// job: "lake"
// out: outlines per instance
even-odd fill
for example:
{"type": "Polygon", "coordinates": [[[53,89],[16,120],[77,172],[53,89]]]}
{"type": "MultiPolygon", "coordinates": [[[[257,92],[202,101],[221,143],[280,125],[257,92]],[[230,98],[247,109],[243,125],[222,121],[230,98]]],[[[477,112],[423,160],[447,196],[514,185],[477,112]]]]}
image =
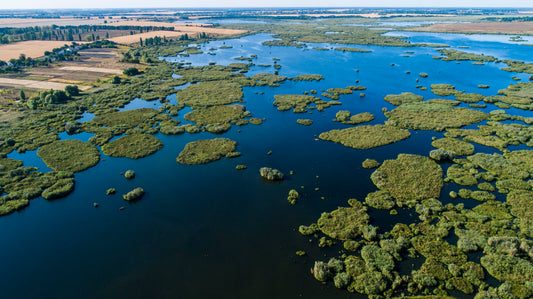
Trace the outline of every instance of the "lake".
{"type": "MultiPolygon", "coordinates": [[[[502,71],[503,64],[474,65],[470,62],[447,62],[432,58],[441,54],[433,48],[423,47],[410,48],[350,45],[373,52],[363,53],[312,50],[313,47],[338,47],[344,45],[310,44],[303,48],[262,46],[263,41],[273,39],[268,33],[200,44],[204,54],[163,58],[172,62],[189,62],[194,66],[206,65],[211,62],[224,65],[238,61],[235,57],[257,55],[247,76],[276,70],[271,66],[275,57],[281,66],[278,74],[291,77],[301,74],[322,74],[326,79],[318,82],[287,81],[276,87],[244,87],[245,106],[255,117],[266,118],[262,125],[235,126],[222,136],[237,141],[241,157],[223,160],[204,165],[179,165],[175,159],[188,142],[217,137],[207,132],[174,136],[156,135],[164,144],[164,148],[151,156],[137,160],[104,156],[96,166],[75,175],[76,185],[74,192],[62,199],[47,201],[41,198],[34,199],[29,207],[0,219],[0,251],[4,256],[0,273],[3,298],[140,298],[144,297],[215,298],[342,298],[359,296],[317,282],[310,272],[315,260],[326,260],[337,255],[342,242],[330,248],[317,248],[318,239],[299,235],[298,225],[314,223],[322,213],[346,205],[349,198],[363,200],[367,193],[377,190],[370,180],[372,169],[365,169],[360,165],[367,157],[378,160],[395,159],[399,152],[428,156],[432,137],[442,138],[443,132],[413,131],[410,138],[393,144],[368,150],[358,150],[316,139],[321,132],[348,126],[332,121],[339,110],[348,110],[353,114],[369,112],[377,117],[369,124],[380,124],[386,120],[381,108],[391,110],[395,107],[383,100],[386,95],[413,92],[427,99],[443,98],[415,87],[439,83],[453,84],[459,90],[491,95],[515,82],[512,75],[527,81],[528,75],[502,71]],[[341,106],[333,106],[322,112],[311,110],[305,114],[278,111],[272,104],[276,94],[300,94],[305,91],[345,87],[351,85],[364,85],[368,90],[340,96],[341,106]],[[274,183],[261,180],[258,170],[264,166],[277,168],[287,175],[285,181],[274,183]],[[143,199],[132,203],[122,200],[121,195],[140,185],[147,192],[143,199]],[[302,196],[296,205],[290,205],[286,199],[290,189],[297,189],[302,196]],[[136,171],[136,179],[128,180],[119,174],[129,169],[136,171]],[[315,122],[309,127],[295,123],[298,118],[310,118],[315,122]],[[113,187],[118,191],[116,195],[106,196],[106,190],[113,187]],[[247,170],[234,170],[237,164],[248,165],[247,170]],[[428,78],[417,79],[420,72],[428,73],[428,78]],[[295,255],[299,249],[308,254],[302,257],[295,255]],[[489,89],[478,89],[479,84],[491,85],[489,89]]],[[[458,50],[532,62],[533,48],[489,35],[484,38],[452,34],[408,33],[410,41],[446,44],[458,50]]],[[[387,231],[397,222],[417,217],[400,210],[396,219],[386,211],[371,210],[371,223],[387,231]]],[[[25,160],[23,164],[49,171],[34,151],[23,154],[13,153],[7,157],[25,160]]],[[[124,109],[158,107],[159,103],[136,100],[124,109]]],[[[446,183],[440,197],[443,203],[451,202],[446,194],[461,187],[446,183]]],[[[76,138],[87,141],[91,134],[83,133],[79,135],[61,135],[61,139],[76,138]]],[[[508,114],[530,116],[529,112],[511,108],[508,114]]],[[[476,145],[476,150],[491,153],[498,150],[476,145]]],[[[489,103],[485,111],[500,109],[489,103]]],[[[186,111],[182,110],[176,118],[182,120],[186,111]]],[[[444,171],[451,164],[443,164],[444,171]]]]}

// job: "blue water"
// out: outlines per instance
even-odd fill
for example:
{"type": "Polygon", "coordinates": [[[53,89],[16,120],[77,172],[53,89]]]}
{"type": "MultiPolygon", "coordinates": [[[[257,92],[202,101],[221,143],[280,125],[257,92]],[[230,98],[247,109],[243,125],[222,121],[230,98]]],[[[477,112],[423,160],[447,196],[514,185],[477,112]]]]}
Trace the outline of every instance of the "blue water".
{"type": "MultiPolygon", "coordinates": [[[[261,46],[271,35],[259,35],[202,44],[202,50],[230,44],[234,48],[217,50],[215,56],[205,54],[168,58],[169,61],[185,61],[197,66],[213,62],[220,64],[238,62],[235,57],[257,55],[254,64],[273,64],[273,58],[279,58],[279,75],[320,74],[327,78],[319,82],[285,82],[279,87],[244,87],[245,106],[254,116],[267,119],[262,125],[235,126],[222,136],[237,141],[241,157],[223,160],[204,165],[179,165],[175,159],[187,142],[216,137],[208,133],[172,136],[156,135],[165,145],[163,149],[141,160],[105,157],[94,167],[77,174],[74,193],[62,199],[47,201],[41,198],[34,199],[28,208],[0,219],[0,251],[5,257],[0,268],[0,287],[4,298],[134,298],[157,297],[192,298],[293,298],[358,297],[314,281],[309,271],[314,261],[338,255],[339,247],[319,249],[315,238],[303,237],[297,231],[299,225],[313,223],[323,213],[345,205],[349,198],[363,199],[367,193],[377,190],[370,180],[371,170],[362,168],[361,163],[369,157],[379,161],[396,158],[397,153],[428,154],[432,137],[443,137],[441,132],[413,131],[409,139],[393,144],[368,150],[356,150],[333,143],[315,140],[320,132],[348,126],[331,121],[338,110],[350,110],[353,114],[371,111],[377,118],[369,124],[379,124],[386,120],[381,111],[383,106],[390,110],[395,107],[382,100],[385,95],[407,92],[423,95],[425,99],[440,98],[429,91],[417,90],[416,85],[429,86],[433,83],[451,83],[459,90],[491,95],[515,82],[511,77],[516,74],[502,71],[499,64],[474,65],[470,62],[445,62],[431,58],[439,53],[433,48],[405,48],[370,46],[356,46],[374,52],[362,53],[311,50],[312,47],[335,47],[343,45],[309,44],[307,49],[261,46]],[[340,97],[341,106],[334,106],[323,112],[312,110],[306,114],[278,111],[272,104],[274,95],[335,88],[362,84],[368,90],[340,97]],[[278,168],[288,176],[283,182],[269,183],[260,179],[258,169],[264,166],[278,168]],[[120,196],[139,185],[147,192],[142,200],[132,203],[122,200],[120,196]],[[294,207],[285,198],[291,188],[299,189],[302,197],[294,207]],[[310,118],[315,122],[309,127],[296,124],[297,118],[310,118]],[[128,181],[119,173],[135,169],[136,178],[128,181]],[[295,255],[296,250],[305,250],[309,255],[300,258],[295,255]],[[107,196],[106,189],[115,187],[118,194],[107,196]],[[240,171],[234,170],[237,164],[246,164],[248,169],[240,171]],[[428,73],[430,77],[417,79],[420,72],[428,73]],[[479,84],[491,85],[490,89],[478,89],[479,84]],[[416,52],[408,57],[401,57],[409,50],[416,52]]],[[[411,36],[412,42],[433,42],[449,44],[453,47],[468,46],[470,51],[484,51],[499,58],[521,59],[532,56],[533,48],[499,41],[479,41],[456,35],[455,39],[442,34],[425,34],[411,36]]],[[[409,217],[408,213],[400,210],[400,215],[392,217],[379,212],[371,212],[373,224],[386,231],[401,217],[409,217]]],[[[36,166],[42,171],[49,171],[33,151],[24,154],[12,153],[8,157],[23,160],[26,166],[36,166]]],[[[157,108],[162,103],[133,99],[122,109],[157,108]]],[[[247,75],[274,71],[273,67],[252,66],[247,75]]],[[[61,139],[76,138],[86,141],[92,135],[85,133],[78,135],[61,134],[61,139]]],[[[448,184],[443,191],[442,201],[447,202],[447,193],[458,186],[448,184]]],[[[530,112],[515,109],[508,113],[530,116],[530,112]]],[[[190,109],[183,109],[176,118],[181,120],[190,109]]],[[[496,150],[475,145],[476,149],[491,152],[496,150]]],[[[175,95],[169,97],[170,102],[180,101],[175,95]]],[[[500,109],[489,104],[485,111],[500,109]]],[[[464,199],[467,205],[478,204],[464,199]]]]}

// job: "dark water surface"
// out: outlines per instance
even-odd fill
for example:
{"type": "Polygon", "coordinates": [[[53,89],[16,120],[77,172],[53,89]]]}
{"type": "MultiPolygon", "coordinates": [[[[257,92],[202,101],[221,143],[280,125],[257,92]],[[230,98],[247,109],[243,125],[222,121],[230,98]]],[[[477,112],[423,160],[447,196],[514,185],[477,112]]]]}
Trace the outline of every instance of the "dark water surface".
{"type": "MultiPolygon", "coordinates": [[[[331,47],[325,44],[310,44],[309,48],[265,47],[260,44],[270,36],[263,34],[201,45],[206,54],[209,48],[230,45],[234,48],[216,50],[214,55],[201,54],[167,59],[201,65],[211,62],[222,64],[237,62],[234,57],[256,55],[255,64],[273,64],[272,58],[280,58],[280,75],[321,74],[327,79],[319,82],[287,82],[278,87],[244,88],[246,106],[254,116],[267,119],[262,125],[235,126],[223,136],[237,141],[242,157],[222,160],[205,165],[179,165],[175,159],[187,142],[216,137],[208,133],[173,136],[156,135],[166,146],[153,155],[139,160],[102,156],[103,160],[94,167],[76,175],[76,187],[73,193],[59,200],[34,199],[28,208],[0,219],[0,251],[3,257],[0,269],[1,298],[131,298],[154,297],[191,298],[313,298],[358,296],[334,288],[332,283],[324,285],[315,281],[309,271],[315,260],[337,256],[340,246],[324,249],[318,248],[316,239],[300,236],[298,226],[316,221],[322,212],[346,205],[349,198],[363,199],[367,193],[377,190],[369,178],[372,170],[362,168],[361,163],[369,157],[380,161],[397,158],[397,153],[428,154],[432,137],[442,137],[442,133],[415,130],[409,139],[390,145],[368,150],[357,150],[315,139],[322,131],[348,127],[331,121],[338,110],[350,110],[352,114],[369,111],[377,117],[371,124],[384,123],[381,107],[395,108],[382,100],[385,95],[410,91],[430,99],[439,97],[414,87],[419,84],[428,87],[433,83],[449,83],[461,90],[491,95],[515,82],[511,77],[524,75],[502,71],[500,64],[474,65],[470,62],[445,62],[431,58],[439,53],[433,48],[405,48],[370,46],[354,46],[374,51],[370,53],[351,53],[311,50],[314,46],[331,47]],[[273,105],[273,95],[341,87],[360,85],[367,87],[364,98],[358,92],[340,97],[343,105],[304,114],[277,111],[273,105]],[[288,178],[279,184],[260,180],[258,169],[264,166],[279,168],[288,178]],[[142,200],[132,203],[122,200],[121,195],[138,186],[147,192],[142,200]],[[302,196],[297,205],[289,205],[285,197],[292,188],[299,190],[302,196]],[[315,123],[309,127],[296,124],[297,118],[311,118],[315,123]],[[136,178],[129,181],[119,174],[129,169],[135,170],[136,178]],[[106,189],[117,188],[117,195],[105,196],[106,189]],[[429,77],[416,82],[419,72],[429,73],[429,77]],[[296,256],[296,250],[305,250],[309,255],[302,257],[296,256]],[[248,169],[235,171],[236,164],[246,164],[248,169]],[[490,89],[478,89],[477,84],[489,84],[490,89]],[[402,58],[410,50],[416,52],[402,58]]],[[[505,58],[522,59],[533,55],[533,47],[490,41],[444,39],[440,34],[424,34],[413,38],[417,42],[447,43],[453,47],[470,46],[465,51],[487,51],[491,55],[501,54],[505,58]]],[[[398,217],[371,210],[372,223],[384,231],[409,214],[400,210],[398,217]]],[[[25,154],[11,153],[9,157],[24,160],[26,166],[37,166],[42,171],[49,171],[34,151],[25,154]]],[[[160,103],[137,100],[125,108],[157,107],[160,103]]],[[[459,189],[457,185],[446,185],[442,192],[442,202],[449,202],[447,192],[459,189]]],[[[248,73],[273,72],[275,68],[254,66],[248,73]]],[[[76,138],[87,141],[91,134],[61,135],[61,139],[76,138]]],[[[526,112],[514,109],[511,113],[531,116],[526,112]]],[[[491,104],[485,111],[499,109],[491,104]]],[[[183,120],[184,111],[180,111],[178,119],[183,120]]],[[[488,153],[496,150],[484,148],[488,153]]]]}

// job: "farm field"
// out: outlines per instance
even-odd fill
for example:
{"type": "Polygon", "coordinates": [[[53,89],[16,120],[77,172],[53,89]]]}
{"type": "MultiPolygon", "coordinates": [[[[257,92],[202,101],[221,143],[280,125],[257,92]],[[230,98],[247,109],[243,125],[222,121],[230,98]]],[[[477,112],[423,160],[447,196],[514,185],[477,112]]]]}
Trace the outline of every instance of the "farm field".
{"type": "Polygon", "coordinates": [[[525,34],[529,35],[533,34],[533,22],[509,22],[507,23],[488,22],[484,23],[458,23],[438,24],[434,24],[427,27],[419,27],[411,30],[415,31],[434,32],[463,33],[479,33],[502,34],[525,34]]]}
{"type": "Polygon", "coordinates": [[[8,61],[13,58],[18,58],[21,54],[25,54],[26,57],[37,58],[43,56],[45,51],[51,51],[52,49],[60,47],[70,43],[65,41],[46,41],[36,40],[34,41],[25,41],[3,45],[0,45],[0,60],[4,61],[8,61]]]}

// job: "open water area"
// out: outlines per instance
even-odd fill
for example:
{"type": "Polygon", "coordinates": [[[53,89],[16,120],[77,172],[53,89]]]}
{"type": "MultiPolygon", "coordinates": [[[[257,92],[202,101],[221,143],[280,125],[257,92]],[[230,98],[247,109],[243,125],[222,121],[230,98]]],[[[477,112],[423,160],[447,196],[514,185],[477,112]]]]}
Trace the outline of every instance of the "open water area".
{"type": "MultiPolygon", "coordinates": [[[[188,142],[218,137],[206,132],[174,136],[154,135],[164,143],[163,149],[143,159],[136,160],[104,156],[96,166],[75,175],[76,188],[68,197],[50,201],[36,197],[26,209],[0,218],[0,251],[3,257],[0,269],[1,298],[300,298],[365,298],[316,281],[310,272],[315,260],[325,260],[338,255],[342,242],[330,248],[318,248],[318,239],[299,235],[298,226],[315,222],[323,212],[346,206],[349,198],[364,200],[367,193],[377,190],[369,178],[373,169],[364,169],[361,164],[367,157],[378,160],[395,159],[400,152],[428,156],[432,137],[442,138],[443,132],[411,130],[411,137],[396,143],[368,150],[357,150],[317,139],[320,133],[349,126],[332,121],[339,110],[348,110],[353,114],[369,112],[377,116],[370,124],[380,124],[386,121],[381,108],[395,109],[382,99],[387,95],[411,92],[428,99],[443,98],[430,93],[430,84],[445,83],[455,85],[455,89],[495,96],[498,90],[516,83],[512,75],[527,81],[529,75],[500,70],[507,65],[500,63],[473,65],[470,61],[449,62],[433,59],[441,54],[431,47],[393,47],[344,45],[373,51],[369,53],[313,50],[313,47],[331,48],[343,45],[309,44],[304,48],[264,46],[260,43],[273,38],[266,33],[199,45],[204,54],[163,58],[169,61],[189,63],[194,66],[240,62],[235,57],[257,55],[247,75],[274,71],[274,58],[281,67],[278,74],[290,77],[302,74],[321,74],[325,81],[286,81],[278,87],[244,87],[244,105],[256,117],[267,119],[260,125],[233,126],[223,137],[235,140],[242,156],[201,165],[180,165],[175,159],[188,142]],[[324,111],[310,110],[305,114],[278,111],[273,104],[275,94],[301,94],[305,91],[344,87],[361,84],[366,90],[340,96],[341,105],[328,108],[324,111]],[[268,182],[260,178],[259,169],[266,166],[281,170],[287,178],[281,182],[268,182]],[[147,192],[143,199],[131,203],[123,200],[121,195],[139,186],[147,192]],[[289,189],[297,189],[302,195],[295,206],[286,202],[289,189]],[[134,169],[137,177],[128,181],[119,173],[134,169]],[[298,118],[312,119],[314,123],[308,127],[295,123],[298,118]],[[116,188],[117,195],[106,196],[107,188],[116,188]],[[247,165],[247,170],[235,170],[237,164],[247,165]],[[308,254],[302,257],[295,255],[299,249],[308,254]],[[478,89],[479,84],[490,85],[489,89],[478,89]],[[421,72],[428,73],[427,79],[418,77],[421,72]],[[428,90],[420,90],[417,85],[426,86],[428,90]]],[[[400,33],[409,35],[411,42],[446,44],[457,50],[532,62],[533,47],[489,35],[479,38],[456,34],[400,33]]],[[[399,210],[399,215],[391,217],[387,211],[370,210],[371,223],[386,232],[396,223],[412,221],[412,212],[399,210]]],[[[13,153],[7,157],[24,160],[24,166],[36,166],[42,171],[50,171],[34,151],[23,154],[13,153]]],[[[124,109],[156,108],[162,104],[136,99],[124,109]]],[[[440,201],[449,203],[448,193],[461,187],[450,183],[442,189],[440,201]]],[[[62,139],[74,138],[87,141],[91,134],[84,133],[77,135],[61,135],[62,139]]],[[[530,112],[511,108],[508,114],[530,116],[530,112]]],[[[476,145],[476,152],[499,152],[491,148],[476,145]]],[[[477,204],[470,200],[456,199],[454,204],[464,201],[467,207],[477,204]]],[[[500,109],[489,103],[486,112],[500,109]]],[[[176,118],[182,121],[186,111],[182,110],[176,118]]],[[[444,171],[451,164],[443,163],[444,171]]]]}

